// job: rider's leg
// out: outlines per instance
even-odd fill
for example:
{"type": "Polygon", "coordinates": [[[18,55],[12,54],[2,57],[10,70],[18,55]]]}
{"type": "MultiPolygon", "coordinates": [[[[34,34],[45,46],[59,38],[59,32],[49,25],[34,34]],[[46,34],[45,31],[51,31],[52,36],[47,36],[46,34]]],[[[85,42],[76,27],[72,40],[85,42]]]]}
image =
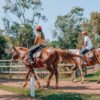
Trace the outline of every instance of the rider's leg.
{"type": "Polygon", "coordinates": [[[82,56],[86,62],[90,65],[90,59],[88,59],[89,57],[85,56],[85,55],[89,50],[85,48],[84,47],[81,51],[80,55],[82,56]],[[87,60],[85,60],[85,59],[86,59],[87,60]]]}
{"type": "Polygon", "coordinates": [[[81,56],[85,56],[83,55],[89,51],[89,50],[85,48],[83,48],[80,53],[81,56]]]}
{"type": "Polygon", "coordinates": [[[42,45],[34,45],[36,46],[32,46],[29,50],[28,53],[28,57],[29,63],[30,63],[34,64],[34,60],[33,55],[41,46],[42,45]]]}

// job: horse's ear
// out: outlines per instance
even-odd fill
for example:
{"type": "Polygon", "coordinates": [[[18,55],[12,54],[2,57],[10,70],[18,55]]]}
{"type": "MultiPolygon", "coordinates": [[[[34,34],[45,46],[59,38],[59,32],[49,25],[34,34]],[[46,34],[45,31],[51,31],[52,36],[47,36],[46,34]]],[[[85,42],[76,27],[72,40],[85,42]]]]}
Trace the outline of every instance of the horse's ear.
{"type": "Polygon", "coordinates": [[[16,49],[13,45],[13,48],[16,52],[16,49]]]}
{"type": "Polygon", "coordinates": [[[13,49],[18,53],[19,53],[17,49],[13,46],[13,49]]]}

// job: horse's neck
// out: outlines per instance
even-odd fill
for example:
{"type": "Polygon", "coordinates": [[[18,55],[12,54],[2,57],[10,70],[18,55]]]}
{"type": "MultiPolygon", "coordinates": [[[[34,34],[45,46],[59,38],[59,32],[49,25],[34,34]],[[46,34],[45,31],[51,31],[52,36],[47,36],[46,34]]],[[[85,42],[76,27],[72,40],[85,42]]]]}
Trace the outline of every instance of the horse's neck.
{"type": "Polygon", "coordinates": [[[22,50],[20,50],[20,57],[22,58],[26,56],[27,52],[28,51],[22,50]]]}

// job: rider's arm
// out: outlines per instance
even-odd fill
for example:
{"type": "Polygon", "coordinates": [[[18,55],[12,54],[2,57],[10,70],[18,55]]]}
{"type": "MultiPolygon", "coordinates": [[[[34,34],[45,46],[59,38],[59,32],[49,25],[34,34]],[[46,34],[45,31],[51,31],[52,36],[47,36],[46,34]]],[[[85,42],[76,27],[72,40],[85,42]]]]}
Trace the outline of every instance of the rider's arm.
{"type": "Polygon", "coordinates": [[[84,43],[83,47],[85,48],[87,45],[87,41],[84,41],[84,43]]]}
{"type": "Polygon", "coordinates": [[[88,37],[86,37],[85,36],[84,41],[83,47],[85,48],[87,45],[88,37]]]}

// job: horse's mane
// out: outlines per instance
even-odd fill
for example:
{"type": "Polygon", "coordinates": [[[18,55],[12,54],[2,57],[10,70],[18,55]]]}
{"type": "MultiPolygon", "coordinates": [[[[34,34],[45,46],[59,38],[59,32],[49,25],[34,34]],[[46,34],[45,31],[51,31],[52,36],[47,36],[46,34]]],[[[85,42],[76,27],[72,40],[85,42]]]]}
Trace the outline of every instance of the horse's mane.
{"type": "Polygon", "coordinates": [[[18,50],[28,51],[28,48],[22,47],[14,47],[18,50]]]}

